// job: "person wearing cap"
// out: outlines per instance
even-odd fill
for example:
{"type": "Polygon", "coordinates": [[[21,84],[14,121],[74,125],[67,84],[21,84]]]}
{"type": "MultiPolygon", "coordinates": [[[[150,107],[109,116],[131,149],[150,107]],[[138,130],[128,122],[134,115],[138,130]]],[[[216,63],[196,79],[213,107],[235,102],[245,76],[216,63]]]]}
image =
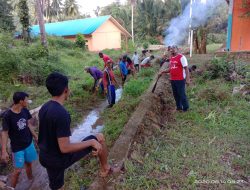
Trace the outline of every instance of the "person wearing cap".
{"type": "Polygon", "coordinates": [[[104,70],[103,77],[103,81],[104,91],[107,96],[108,101],[110,109],[115,103],[116,95],[115,89],[115,85],[117,85],[117,80],[116,82],[115,76],[112,70],[112,67],[111,62],[108,61],[107,64],[106,68],[104,70]]]}
{"type": "Polygon", "coordinates": [[[164,70],[159,73],[159,77],[164,73],[170,73],[170,78],[173,94],[176,104],[176,110],[181,111],[186,111],[189,109],[189,105],[185,90],[185,83],[189,84],[190,82],[190,76],[188,67],[188,63],[186,57],[178,52],[178,50],[177,46],[173,46],[169,49],[171,54],[169,68],[166,70],[164,70]]]}
{"type": "Polygon", "coordinates": [[[104,70],[106,68],[108,60],[109,62],[110,60],[110,62],[112,66],[113,69],[113,67],[114,61],[107,55],[101,52],[99,52],[99,57],[103,59],[104,63],[104,70]]]}
{"type": "Polygon", "coordinates": [[[84,70],[91,75],[94,79],[94,83],[92,89],[93,92],[97,92],[99,88],[99,85],[103,91],[102,77],[103,79],[103,72],[96,67],[94,66],[91,67],[85,67],[84,70]]]}
{"type": "Polygon", "coordinates": [[[127,57],[125,54],[122,58],[122,59],[119,64],[119,67],[122,79],[122,86],[123,86],[126,80],[128,74],[128,70],[126,66],[127,61],[127,57]]]}
{"type": "Polygon", "coordinates": [[[29,95],[24,92],[15,92],[13,96],[13,101],[14,103],[9,110],[6,111],[3,116],[2,127],[3,127],[2,136],[2,150],[1,159],[6,162],[9,160],[9,155],[7,151],[7,146],[8,138],[10,138],[10,142],[11,148],[13,155],[13,159],[14,171],[11,178],[11,185],[14,189],[18,183],[18,179],[23,167],[25,166],[27,176],[29,180],[33,180],[32,169],[32,162],[37,159],[37,153],[33,141],[33,137],[36,143],[38,139],[37,135],[31,127],[31,120],[32,116],[27,108],[28,104],[28,99],[29,95]]]}

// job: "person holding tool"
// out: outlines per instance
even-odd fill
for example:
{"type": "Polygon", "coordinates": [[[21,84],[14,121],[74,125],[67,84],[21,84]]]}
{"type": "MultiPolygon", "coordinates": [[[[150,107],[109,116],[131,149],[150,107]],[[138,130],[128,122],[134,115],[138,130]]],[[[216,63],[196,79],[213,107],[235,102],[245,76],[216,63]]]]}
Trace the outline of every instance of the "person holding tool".
{"type": "Polygon", "coordinates": [[[158,75],[159,77],[164,73],[170,73],[170,78],[173,94],[176,104],[176,110],[181,111],[186,111],[189,109],[189,105],[185,90],[185,83],[190,85],[190,76],[188,67],[188,63],[186,57],[183,55],[178,53],[178,49],[177,46],[171,46],[170,51],[171,54],[169,68],[166,70],[161,71],[158,75]]]}
{"type": "Polygon", "coordinates": [[[112,70],[112,63],[108,61],[107,63],[107,67],[104,70],[103,77],[103,81],[104,91],[107,96],[108,101],[109,105],[108,107],[110,108],[115,104],[116,96],[115,87],[115,83],[117,86],[117,80],[116,82],[115,76],[112,70]]]}
{"type": "Polygon", "coordinates": [[[102,85],[103,72],[101,71],[96,67],[85,67],[84,70],[91,75],[94,79],[94,83],[92,88],[92,92],[96,93],[98,90],[100,86],[103,92],[103,83],[102,85]]]}

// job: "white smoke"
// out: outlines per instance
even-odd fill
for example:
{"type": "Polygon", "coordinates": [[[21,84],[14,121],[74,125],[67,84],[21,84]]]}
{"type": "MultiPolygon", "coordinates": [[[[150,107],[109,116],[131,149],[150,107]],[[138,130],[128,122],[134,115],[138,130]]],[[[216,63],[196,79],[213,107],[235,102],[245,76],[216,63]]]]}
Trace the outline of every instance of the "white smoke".
{"type": "MultiPolygon", "coordinates": [[[[166,36],[164,42],[166,46],[173,45],[182,45],[188,35],[190,22],[190,2],[185,8],[182,15],[180,15],[170,21],[170,25],[166,30],[165,32],[166,36]]],[[[196,0],[192,5],[192,21],[191,19],[192,27],[193,29],[203,25],[207,23],[213,16],[213,15],[222,3],[225,3],[225,0],[206,0],[208,1],[200,0],[196,0]]]]}

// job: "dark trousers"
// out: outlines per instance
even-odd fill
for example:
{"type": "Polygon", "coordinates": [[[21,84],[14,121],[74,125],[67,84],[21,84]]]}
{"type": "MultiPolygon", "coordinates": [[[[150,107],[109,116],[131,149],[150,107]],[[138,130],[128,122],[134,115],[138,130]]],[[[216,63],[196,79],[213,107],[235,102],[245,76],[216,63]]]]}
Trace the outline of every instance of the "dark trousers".
{"type": "Polygon", "coordinates": [[[115,104],[116,96],[115,90],[115,86],[113,85],[108,85],[108,90],[107,97],[109,105],[111,105],[115,104]]]}
{"type": "Polygon", "coordinates": [[[139,71],[139,64],[135,64],[134,66],[137,71],[138,73],[139,71]]]}
{"type": "Polygon", "coordinates": [[[176,104],[177,110],[180,110],[187,111],[189,107],[188,101],[185,91],[185,80],[171,80],[171,84],[173,92],[174,97],[176,104]]]}

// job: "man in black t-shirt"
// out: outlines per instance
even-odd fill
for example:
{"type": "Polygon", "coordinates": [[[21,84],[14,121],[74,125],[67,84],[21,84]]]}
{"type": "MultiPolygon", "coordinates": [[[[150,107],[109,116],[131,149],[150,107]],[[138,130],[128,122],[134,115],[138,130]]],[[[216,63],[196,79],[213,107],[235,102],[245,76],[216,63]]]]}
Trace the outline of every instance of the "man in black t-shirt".
{"type": "Polygon", "coordinates": [[[32,139],[32,135],[37,142],[37,136],[31,127],[30,120],[32,117],[30,113],[26,108],[28,103],[28,95],[24,92],[16,92],[13,96],[14,103],[11,108],[4,113],[2,125],[3,129],[2,134],[2,160],[7,161],[9,160],[9,156],[7,150],[7,142],[9,137],[10,139],[11,148],[13,153],[14,170],[11,181],[11,186],[15,188],[18,181],[18,178],[24,165],[25,165],[27,176],[30,180],[33,178],[32,173],[32,161],[37,160],[37,155],[32,139]]]}
{"type": "Polygon", "coordinates": [[[49,92],[52,96],[51,100],[44,104],[39,112],[39,134],[38,143],[40,150],[39,158],[41,163],[46,169],[48,174],[49,180],[49,185],[52,190],[56,190],[62,188],[64,184],[64,171],[73,164],[91,152],[95,155],[99,157],[100,161],[101,168],[100,175],[105,178],[112,170],[110,166],[107,161],[107,150],[106,146],[104,142],[104,138],[102,134],[98,134],[94,136],[89,136],[85,138],[82,142],[76,143],[71,143],[69,139],[71,135],[70,126],[71,119],[69,114],[63,106],[64,102],[68,99],[70,92],[68,85],[68,78],[61,74],[56,72],[49,75],[46,80],[46,86],[49,92]]]}

